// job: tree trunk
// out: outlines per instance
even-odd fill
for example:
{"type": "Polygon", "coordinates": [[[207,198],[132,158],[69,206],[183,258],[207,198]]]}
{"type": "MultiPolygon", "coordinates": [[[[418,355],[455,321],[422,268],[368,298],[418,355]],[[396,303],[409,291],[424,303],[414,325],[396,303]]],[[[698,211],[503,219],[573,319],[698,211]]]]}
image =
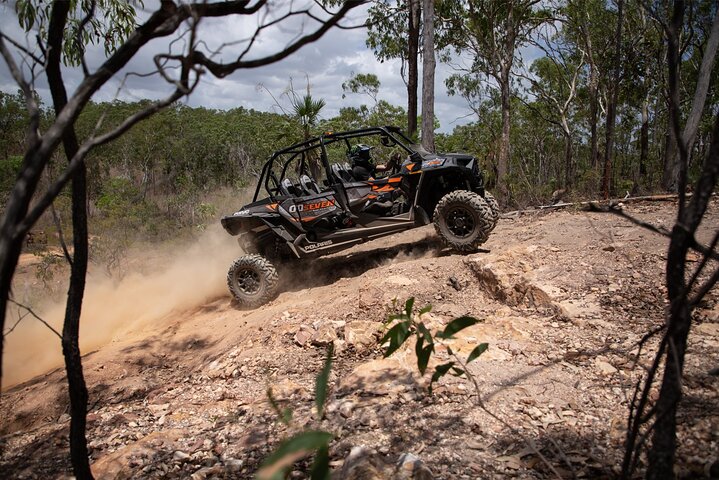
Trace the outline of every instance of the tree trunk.
{"type": "Polygon", "coordinates": [[[413,139],[417,136],[417,119],[418,115],[417,110],[418,86],[418,60],[421,10],[419,0],[409,0],[408,58],[408,80],[407,84],[408,104],[408,136],[413,139]]]}
{"type": "Polygon", "coordinates": [[[590,73],[589,99],[590,105],[590,124],[591,164],[592,169],[596,169],[599,161],[598,136],[597,126],[598,124],[598,92],[596,76],[596,67],[590,66],[590,73]]]}
{"type": "Polygon", "coordinates": [[[619,87],[621,67],[621,51],[622,47],[621,38],[623,18],[623,0],[618,0],[617,4],[618,8],[617,21],[615,40],[614,70],[611,89],[612,93],[608,108],[606,129],[605,136],[606,140],[605,145],[602,187],[602,192],[605,199],[609,198],[610,194],[612,170],[613,154],[614,131],[616,116],[616,107],[618,100],[619,87]]]}
{"type": "MultiPolygon", "coordinates": [[[[62,348],[66,368],[70,401],[70,447],[71,461],[75,477],[81,480],[93,478],[89,463],[86,434],[85,436],[88,394],[83,374],[81,355],[79,347],[79,330],[81,311],[85,287],[88,258],[87,200],[87,175],[84,163],[72,177],[72,189],[73,259],[62,336],[62,348]]],[[[51,48],[49,54],[46,70],[56,116],[60,113],[67,103],[67,96],[60,68],[61,56],[61,48],[51,48]]],[[[57,2],[53,6],[48,34],[49,45],[61,45],[63,33],[69,9],[69,2],[57,2]]],[[[68,161],[78,152],[79,146],[74,126],[70,125],[62,136],[63,145],[68,161]]]]}
{"type": "Polygon", "coordinates": [[[422,100],[422,146],[429,152],[435,152],[434,133],[434,83],[436,60],[435,61],[434,38],[434,0],[423,0],[423,77],[422,100]]]}
{"type": "Polygon", "coordinates": [[[640,133],[640,150],[639,173],[639,177],[640,183],[643,182],[644,178],[647,173],[647,164],[649,145],[649,117],[648,113],[649,109],[649,99],[648,94],[643,103],[642,110],[642,123],[640,133]]]}
{"type": "Polygon", "coordinates": [[[499,150],[497,172],[497,189],[501,197],[506,199],[508,195],[507,177],[509,161],[510,131],[511,119],[510,88],[509,67],[504,67],[499,79],[501,91],[501,106],[502,128],[499,150]]]}
{"type": "Polygon", "coordinates": [[[673,127],[670,119],[668,116],[665,137],[665,143],[663,167],[662,182],[662,187],[667,191],[672,192],[676,192],[675,176],[674,175],[675,169],[674,164],[676,160],[678,150],[676,138],[672,131],[673,127]]]}
{"type": "Polygon", "coordinates": [[[564,188],[568,189],[572,186],[573,172],[573,148],[571,134],[570,132],[564,132],[565,142],[565,175],[564,188]]]}
{"type": "Polygon", "coordinates": [[[705,47],[691,110],[686,123],[682,136],[682,141],[690,153],[694,142],[704,108],[708,91],[711,81],[711,76],[719,46],[719,14],[715,14],[709,39],[705,47]]]}
{"type": "Polygon", "coordinates": [[[687,151],[688,155],[686,164],[684,164],[676,158],[676,151],[670,165],[671,170],[669,173],[668,184],[673,187],[678,186],[680,175],[686,175],[686,171],[691,160],[694,143],[706,100],[712,72],[719,42],[719,13],[714,18],[710,35],[705,48],[690,112],[680,139],[682,143],[681,147],[687,151]],[[683,164],[685,172],[680,171],[683,164]]]}

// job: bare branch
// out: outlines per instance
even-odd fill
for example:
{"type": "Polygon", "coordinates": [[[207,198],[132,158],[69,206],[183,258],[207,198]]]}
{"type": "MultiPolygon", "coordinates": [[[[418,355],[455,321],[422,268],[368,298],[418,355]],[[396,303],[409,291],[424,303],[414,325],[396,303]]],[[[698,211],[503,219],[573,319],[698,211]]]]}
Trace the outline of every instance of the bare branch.
{"type": "Polygon", "coordinates": [[[351,0],[344,3],[339,11],[330,18],[325,21],[318,29],[311,33],[301,37],[289,45],[283,50],[274,54],[264,57],[252,60],[243,61],[241,56],[237,58],[234,62],[226,63],[218,63],[205,56],[202,52],[196,51],[192,52],[191,57],[192,62],[206,67],[213,75],[222,78],[230,74],[239,69],[253,68],[270,64],[285,58],[298,50],[305,45],[319,39],[324,33],[337,24],[349,10],[350,10],[367,2],[364,0],[351,0]]]}
{"type": "MultiPolygon", "coordinates": [[[[62,340],[62,335],[47,322],[38,315],[29,307],[25,305],[18,302],[11,298],[9,298],[8,301],[25,310],[32,316],[39,321],[55,334],[58,338],[62,340]]],[[[13,330],[17,326],[17,322],[13,327],[13,330]]],[[[2,335],[7,335],[11,330],[2,335]]]]}
{"type": "Polygon", "coordinates": [[[0,37],[6,39],[9,43],[29,57],[37,64],[44,65],[44,62],[41,58],[37,56],[26,47],[21,44],[10,37],[1,32],[0,33],[0,37]]]}
{"type": "MultiPolygon", "coordinates": [[[[619,216],[635,224],[653,232],[667,237],[671,237],[672,233],[668,230],[664,228],[656,226],[638,219],[626,213],[615,205],[610,205],[606,207],[601,206],[591,201],[586,209],[593,212],[611,213],[619,216]]],[[[691,238],[689,248],[703,254],[708,256],[712,259],[719,260],[719,254],[711,249],[697,242],[696,238],[690,233],[691,238]]],[[[675,225],[675,228],[683,228],[679,225],[675,225]]]]}
{"type": "Polygon", "coordinates": [[[61,223],[53,203],[50,207],[51,214],[58,233],[58,237],[65,257],[68,263],[72,266],[73,264],[73,260],[70,254],[65,241],[61,223]]]}

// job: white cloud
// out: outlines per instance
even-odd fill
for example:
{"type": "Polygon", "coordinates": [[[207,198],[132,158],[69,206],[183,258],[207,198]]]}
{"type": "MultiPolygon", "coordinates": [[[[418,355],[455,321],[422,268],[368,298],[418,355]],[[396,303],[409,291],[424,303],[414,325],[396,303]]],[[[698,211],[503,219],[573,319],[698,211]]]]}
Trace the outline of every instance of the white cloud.
{"type": "MultiPolygon", "coordinates": [[[[277,63],[256,69],[240,70],[223,79],[214,78],[209,73],[204,76],[200,86],[187,101],[188,105],[222,109],[241,107],[273,112],[275,102],[269,94],[256,88],[261,83],[278,98],[288,86],[291,78],[297,91],[305,88],[305,77],[309,76],[313,95],[326,101],[325,118],[336,115],[342,106],[358,106],[372,101],[365,96],[352,94],[343,99],[341,84],[353,73],[374,73],[381,81],[379,98],[406,108],[406,88],[400,73],[401,66],[399,60],[380,63],[365,45],[366,33],[364,29],[347,30],[333,29],[317,42],[305,46],[296,53],[277,63]]],[[[167,96],[173,88],[157,75],[144,78],[132,76],[126,78],[122,89],[118,92],[126,72],[150,73],[156,69],[152,58],[157,54],[167,52],[170,44],[169,39],[158,39],[151,42],[136,55],[119,76],[113,79],[94,96],[94,101],[109,101],[115,98],[132,101],[143,98],[156,99],[167,96]]],[[[207,54],[228,42],[247,38],[257,25],[258,18],[237,16],[215,19],[204,19],[199,29],[207,54]]],[[[451,73],[448,65],[438,64],[435,87],[436,97],[435,111],[444,132],[450,131],[468,111],[462,99],[447,96],[443,80],[451,73]]],[[[264,31],[258,38],[248,58],[257,58],[281,50],[301,31],[311,31],[317,24],[311,21],[300,24],[296,19],[283,28],[264,31]]],[[[9,36],[24,41],[26,37],[19,27],[13,10],[6,4],[0,7],[0,29],[9,36]]],[[[90,46],[86,56],[90,70],[97,68],[106,58],[102,46],[90,46]]],[[[4,62],[0,62],[0,89],[12,92],[17,90],[4,62]]],[[[82,71],[78,68],[64,68],[63,73],[71,92],[82,79],[82,71]]],[[[247,44],[225,45],[221,58],[225,61],[235,58],[247,44]]],[[[45,102],[49,104],[49,91],[43,78],[35,86],[45,102]]],[[[345,23],[359,24],[363,22],[361,12],[353,14],[345,23]]],[[[183,45],[177,41],[172,47],[176,50],[183,45]]]]}

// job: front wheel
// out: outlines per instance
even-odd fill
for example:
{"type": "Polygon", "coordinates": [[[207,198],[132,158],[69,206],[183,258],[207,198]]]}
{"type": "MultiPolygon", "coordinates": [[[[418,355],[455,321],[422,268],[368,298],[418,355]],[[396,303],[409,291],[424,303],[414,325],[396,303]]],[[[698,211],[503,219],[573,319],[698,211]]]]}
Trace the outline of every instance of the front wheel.
{"type": "Polygon", "coordinates": [[[464,252],[476,251],[477,247],[486,241],[495,223],[492,209],[484,199],[476,193],[463,190],[456,190],[445,195],[438,203],[434,213],[433,220],[435,229],[442,240],[447,246],[457,251],[464,252]]]}
{"type": "Polygon", "coordinates": [[[253,308],[264,304],[273,298],[277,294],[278,280],[278,274],[276,268],[266,259],[259,255],[252,254],[242,256],[234,261],[227,274],[227,281],[229,289],[233,296],[242,307],[253,308]]]}

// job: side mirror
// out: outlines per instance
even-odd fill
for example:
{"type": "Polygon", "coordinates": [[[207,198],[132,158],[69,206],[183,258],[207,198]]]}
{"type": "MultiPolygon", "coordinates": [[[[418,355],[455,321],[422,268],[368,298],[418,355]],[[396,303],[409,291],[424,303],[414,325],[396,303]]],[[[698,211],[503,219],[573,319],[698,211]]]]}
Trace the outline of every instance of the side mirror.
{"type": "Polygon", "coordinates": [[[386,147],[390,147],[394,145],[394,144],[389,137],[390,136],[382,135],[380,139],[380,143],[384,146],[386,147]]]}

